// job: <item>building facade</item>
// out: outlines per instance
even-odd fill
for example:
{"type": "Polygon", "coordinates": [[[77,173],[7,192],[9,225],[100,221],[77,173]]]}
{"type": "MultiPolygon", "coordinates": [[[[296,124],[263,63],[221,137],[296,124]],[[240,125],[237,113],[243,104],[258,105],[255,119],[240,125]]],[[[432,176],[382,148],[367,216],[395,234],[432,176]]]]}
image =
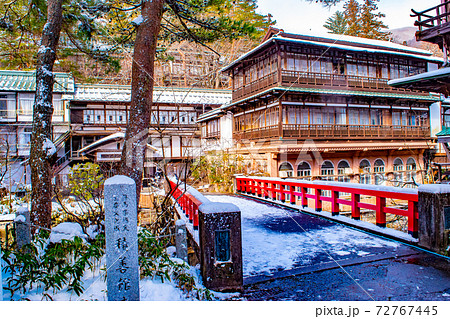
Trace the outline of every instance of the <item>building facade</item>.
{"type": "MultiPolygon", "coordinates": [[[[147,143],[147,154],[146,158],[144,176],[153,176],[158,170],[157,163],[165,160],[178,172],[183,163],[199,156],[202,151],[202,146],[197,122],[197,118],[202,114],[231,101],[231,92],[226,90],[188,89],[164,87],[166,88],[153,88],[153,108],[149,125],[149,137],[147,143]]],[[[71,158],[73,163],[89,160],[112,168],[120,161],[128,119],[131,96],[131,86],[113,85],[82,85],[76,85],[75,95],[70,100],[71,134],[70,146],[71,158]]]]}
{"type": "Polygon", "coordinates": [[[203,139],[208,140],[220,138],[222,127],[218,130],[221,117],[231,112],[233,117],[233,151],[243,156],[252,171],[260,171],[271,176],[286,176],[397,185],[408,183],[421,182],[424,169],[424,156],[435,147],[430,136],[430,105],[440,100],[439,96],[432,95],[427,92],[393,88],[386,83],[392,79],[436,69],[442,64],[442,60],[434,57],[429,52],[383,41],[331,35],[326,37],[293,34],[271,28],[259,46],[241,57],[222,70],[232,78],[232,102],[200,117],[203,139]]]}
{"type": "MultiPolygon", "coordinates": [[[[2,184],[9,186],[14,186],[30,184],[30,172],[27,160],[30,154],[30,143],[32,130],[33,108],[35,96],[35,83],[36,77],[35,72],[29,71],[16,71],[0,70],[0,155],[2,158],[2,166],[2,184]]],[[[69,114],[67,109],[65,100],[70,98],[74,93],[74,80],[71,75],[64,73],[55,73],[55,81],[53,89],[53,105],[52,130],[53,140],[58,152],[58,157],[63,157],[65,153],[65,147],[64,140],[67,136],[69,129],[69,114]]],[[[58,166],[59,162],[55,166],[55,170],[58,172],[65,168],[58,166]]]]}

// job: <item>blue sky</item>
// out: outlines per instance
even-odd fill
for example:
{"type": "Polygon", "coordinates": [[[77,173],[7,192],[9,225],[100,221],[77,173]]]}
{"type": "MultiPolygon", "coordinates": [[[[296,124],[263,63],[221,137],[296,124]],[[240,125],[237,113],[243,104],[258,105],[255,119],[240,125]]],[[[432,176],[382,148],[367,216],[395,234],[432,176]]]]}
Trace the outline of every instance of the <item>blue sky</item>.
{"type": "MultiPolygon", "coordinates": [[[[323,26],[327,18],[331,16],[335,11],[342,9],[342,4],[336,7],[332,7],[331,9],[323,8],[320,3],[311,3],[304,0],[258,0],[259,12],[264,14],[271,13],[277,22],[276,26],[291,32],[323,33],[327,31],[323,26]]],[[[388,26],[391,29],[399,28],[409,26],[413,26],[415,19],[409,16],[412,8],[418,11],[424,10],[439,4],[441,0],[382,0],[378,3],[379,11],[387,15],[383,20],[388,26]]]]}

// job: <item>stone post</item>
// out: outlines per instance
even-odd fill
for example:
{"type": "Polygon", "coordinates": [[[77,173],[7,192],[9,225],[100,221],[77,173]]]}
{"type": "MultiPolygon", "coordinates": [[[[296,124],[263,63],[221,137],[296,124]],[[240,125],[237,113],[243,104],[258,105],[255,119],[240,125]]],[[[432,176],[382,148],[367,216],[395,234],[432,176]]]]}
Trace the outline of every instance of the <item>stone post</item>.
{"type": "Polygon", "coordinates": [[[119,301],[123,300],[136,301],[140,300],[139,293],[139,266],[138,259],[137,214],[136,191],[135,182],[130,178],[122,175],[118,175],[106,180],[104,186],[106,249],[107,275],[107,291],[109,301],[119,301]]]}
{"type": "Polygon", "coordinates": [[[175,222],[176,242],[176,251],[177,257],[185,261],[186,262],[188,262],[188,252],[187,235],[186,224],[184,220],[179,219],[175,222]]]}
{"type": "Polygon", "coordinates": [[[442,254],[449,254],[448,248],[450,244],[449,240],[450,232],[450,185],[440,184],[431,184],[429,185],[420,185],[418,189],[418,210],[419,218],[418,223],[419,230],[418,234],[419,238],[419,245],[423,247],[442,254]]]}
{"type": "Polygon", "coordinates": [[[20,249],[25,245],[31,243],[31,230],[30,217],[30,213],[27,207],[20,207],[16,212],[16,219],[14,220],[15,226],[16,238],[17,248],[20,249]]]}
{"type": "Polygon", "coordinates": [[[243,291],[243,285],[242,249],[241,228],[241,214],[239,209],[235,204],[207,202],[199,206],[199,230],[201,265],[201,271],[204,283],[206,288],[218,291],[243,291]]]}

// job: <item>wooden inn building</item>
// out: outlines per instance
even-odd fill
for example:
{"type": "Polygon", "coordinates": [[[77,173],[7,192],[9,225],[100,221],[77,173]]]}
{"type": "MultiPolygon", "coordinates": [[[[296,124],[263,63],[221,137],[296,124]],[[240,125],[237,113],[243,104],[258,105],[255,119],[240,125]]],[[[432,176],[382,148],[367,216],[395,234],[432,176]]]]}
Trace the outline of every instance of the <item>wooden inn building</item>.
{"type": "Polygon", "coordinates": [[[430,132],[430,105],[440,101],[440,96],[423,91],[394,88],[388,85],[389,80],[438,69],[443,60],[433,56],[429,52],[384,41],[372,40],[339,35],[316,36],[287,33],[282,30],[271,28],[259,46],[239,58],[222,70],[232,78],[232,102],[201,116],[198,121],[202,127],[202,137],[206,144],[221,138],[222,132],[230,136],[230,150],[243,156],[251,172],[258,171],[273,176],[286,176],[367,183],[400,185],[405,181],[422,182],[422,173],[425,168],[425,160],[435,148],[430,132]],[[224,121],[223,117],[231,117],[232,121],[224,121]]]}

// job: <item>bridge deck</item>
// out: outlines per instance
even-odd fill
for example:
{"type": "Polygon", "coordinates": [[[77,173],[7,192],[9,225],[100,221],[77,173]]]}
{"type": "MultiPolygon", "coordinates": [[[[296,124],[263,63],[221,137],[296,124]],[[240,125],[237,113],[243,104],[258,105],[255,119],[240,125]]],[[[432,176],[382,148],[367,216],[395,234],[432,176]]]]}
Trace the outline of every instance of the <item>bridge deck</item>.
{"type": "MultiPolygon", "coordinates": [[[[341,281],[348,282],[347,288],[360,294],[363,300],[370,300],[373,293],[375,300],[386,300],[389,292],[395,295],[395,290],[377,287],[372,280],[393,282],[397,280],[402,287],[408,284],[415,290],[420,290],[422,285],[430,291],[430,278],[436,281],[435,287],[440,291],[435,297],[450,301],[450,268],[448,260],[420,252],[416,249],[395,241],[385,239],[340,225],[330,221],[258,201],[236,196],[209,195],[208,199],[218,202],[232,202],[241,209],[242,219],[242,228],[244,283],[249,294],[247,299],[266,300],[272,299],[301,300],[321,300],[315,295],[314,289],[306,294],[301,292],[311,289],[311,285],[325,290],[341,281]],[[444,264],[445,272],[432,268],[427,274],[422,265],[412,269],[408,260],[416,260],[417,256],[432,257],[444,264]],[[372,268],[373,264],[383,265],[401,260],[405,262],[394,262],[396,277],[403,275],[405,279],[379,277],[378,267],[372,268]],[[366,288],[359,286],[358,280],[368,280],[366,288]],[[353,272],[359,275],[346,273],[346,268],[358,267],[353,272]],[[426,285],[423,276],[410,277],[421,273],[426,273],[427,281],[426,285]],[[403,264],[409,265],[408,272],[399,269],[403,264]],[[374,291],[379,288],[382,295],[379,299],[374,291]],[[330,281],[323,275],[330,271],[330,281]],[[301,281],[303,288],[294,283],[301,281]],[[321,273],[316,277],[310,273],[321,273]],[[320,281],[322,286],[318,285],[315,278],[320,281]]],[[[344,296],[350,296],[341,291],[336,296],[333,288],[325,298],[332,300],[346,300],[344,296]]]]}

